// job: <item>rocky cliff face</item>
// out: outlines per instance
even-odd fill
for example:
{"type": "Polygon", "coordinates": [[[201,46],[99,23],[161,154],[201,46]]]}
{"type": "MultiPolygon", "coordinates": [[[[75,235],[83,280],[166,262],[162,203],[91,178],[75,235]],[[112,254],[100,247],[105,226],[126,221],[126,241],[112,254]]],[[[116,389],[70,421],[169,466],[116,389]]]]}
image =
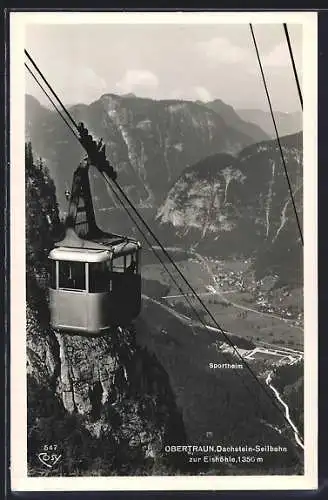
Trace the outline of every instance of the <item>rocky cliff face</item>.
{"type": "Polygon", "coordinates": [[[29,401],[28,406],[29,421],[28,440],[30,473],[37,475],[41,468],[36,455],[49,442],[57,445],[62,454],[62,459],[53,473],[66,475],[79,474],[137,474],[156,473],[156,468],[160,467],[160,473],[166,474],[170,469],[176,474],[179,466],[176,461],[162,462],[164,444],[168,441],[183,444],[185,439],[185,432],[181,415],[177,409],[167,374],[154,355],[149,354],[147,350],[136,345],[133,330],[114,330],[110,336],[95,338],[64,335],[53,331],[44,323],[40,322],[38,311],[47,304],[39,304],[38,310],[27,306],[27,365],[29,401]],[[70,435],[72,423],[80,434],[82,450],[77,451],[70,435]],[[92,449],[89,454],[86,449],[89,445],[92,449]]]}
{"type": "MultiPolygon", "coordinates": [[[[265,256],[270,252],[276,264],[288,263],[295,269],[301,257],[299,235],[287,182],[278,146],[276,141],[267,141],[247,147],[236,156],[218,154],[201,161],[195,165],[186,169],[170,190],[164,203],[158,211],[157,218],[160,222],[163,233],[168,240],[174,239],[182,244],[197,246],[199,250],[219,256],[250,256],[262,248],[266,250],[259,261],[260,267],[270,265],[265,256]]],[[[302,223],[302,137],[298,134],[282,138],[282,147],[298,213],[302,223]]]]}
{"type": "Polygon", "coordinates": [[[179,459],[162,460],[162,450],[167,440],[180,443],[185,439],[184,424],[176,405],[167,374],[155,356],[136,344],[134,329],[115,329],[108,335],[96,338],[64,335],[51,329],[48,304],[49,264],[47,257],[56,233],[55,228],[60,229],[55,189],[45,165],[34,160],[31,144],[26,146],[26,263],[27,329],[26,336],[28,415],[28,459],[29,473],[35,475],[129,474],[134,475],[160,472],[164,474],[179,471],[179,459]],[[53,470],[40,461],[39,454],[53,446],[62,458],[53,470]]]}
{"type": "MultiPolygon", "coordinates": [[[[218,112],[200,103],[173,100],[169,101],[156,101],[128,96],[122,97],[108,93],[88,106],[84,105],[73,106],[70,111],[75,119],[83,121],[92,133],[98,138],[102,137],[107,147],[107,154],[119,174],[120,182],[139,205],[158,207],[165,197],[168,189],[186,167],[212,154],[222,152],[234,154],[246,146],[258,140],[259,130],[254,134],[254,127],[237,118],[234,123],[244,123],[243,127],[234,128],[233,123],[227,123],[218,112]]],[[[45,109],[32,96],[26,96],[26,135],[32,142],[37,155],[45,159],[56,185],[59,202],[64,204],[64,190],[71,185],[72,173],[83,155],[81,148],[62,120],[55,112],[45,109]]],[[[97,191],[98,206],[105,208],[112,204],[104,187],[99,184],[97,191]]]]}

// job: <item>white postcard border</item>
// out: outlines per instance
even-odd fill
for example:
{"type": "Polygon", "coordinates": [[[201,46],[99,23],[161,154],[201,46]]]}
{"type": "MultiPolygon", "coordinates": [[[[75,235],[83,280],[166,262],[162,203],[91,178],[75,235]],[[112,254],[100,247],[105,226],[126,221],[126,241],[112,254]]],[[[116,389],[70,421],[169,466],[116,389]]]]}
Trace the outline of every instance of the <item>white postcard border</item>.
{"type": "Polygon", "coordinates": [[[11,486],[14,491],[82,491],[175,490],[272,490],[317,489],[317,451],[318,441],[317,414],[318,408],[317,351],[318,347],[317,292],[317,14],[313,12],[255,12],[231,13],[227,12],[195,13],[158,13],[32,12],[15,12],[10,14],[10,155],[11,159],[10,176],[11,271],[10,275],[11,293],[11,434],[11,486]],[[65,477],[54,477],[36,478],[27,476],[26,365],[26,320],[25,309],[26,301],[25,278],[25,172],[24,149],[25,140],[24,59],[25,25],[30,24],[130,23],[153,24],[213,24],[218,23],[243,24],[249,22],[256,24],[275,23],[301,23],[303,27],[304,164],[304,314],[305,318],[304,353],[305,395],[305,476],[216,476],[88,477],[71,478],[65,477]]]}

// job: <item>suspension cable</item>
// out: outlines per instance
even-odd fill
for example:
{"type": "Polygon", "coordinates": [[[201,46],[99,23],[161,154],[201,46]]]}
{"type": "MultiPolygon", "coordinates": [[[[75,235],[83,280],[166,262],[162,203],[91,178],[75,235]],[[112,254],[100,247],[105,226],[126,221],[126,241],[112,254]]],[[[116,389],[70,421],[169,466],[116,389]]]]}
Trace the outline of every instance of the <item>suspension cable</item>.
{"type": "Polygon", "coordinates": [[[274,114],[269,93],[264,73],[260,56],[254,32],[253,27],[251,22],[250,24],[250,28],[253,41],[258,61],[267,99],[276,135],[278,145],[280,152],[282,162],[284,169],[289,191],[289,192],[293,207],[298,228],[300,236],[302,246],[304,245],[303,236],[301,226],[296,207],[293,193],[283,152],[283,151],[278,131],[274,114]]]}
{"type": "MultiPolygon", "coordinates": [[[[205,329],[208,328],[204,320],[199,313],[189,298],[188,294],[183,290],[174,276],[165,263],[160,254],[156,251],[148,237],[128,208],[124,203],[120,196],[116,191],[116,189],[111,185],[110,188],[114,194],[118,201],[125,210],[132,221],[144,239],[167,273],[181,294],[188,303],[190,307],[193,312],[205,329]]],[[[234,371],[234,375],[238,376],[242,382],[242,384],[253,399],[256,396],[252,392],[249,387],[245,382],[245,379],[238,370],[234,371]]],[[[230,364],[231,359],[226,356],[224,351],[221,351],[221,355],[230,364]]],[[[222,329],[218,329],[225,339],[225,333],[222,329]]],[[[109,184],[107,177],[102,173],[102,175],[107,183],[109,184]]],[[[275,406],[275,401],[271,397],[271,401],[275,406]]],[[[277,408],[280,414],[281,410],[277,406],[277,408]]]]}
{"type": "MultiPolygon", "coordinates": [[[[127,196],[123,190],[118,184],[116,180],[110,179],[104,172],[104,175],[108,183],[113,183],[117,188],[132,210],[143,224],[149,233],[159,246],[164,254],[169,260],[176,270],[184,282],[191,291],[194,296],[202,306],[209,316],[218,330],[221,332],[227,342],[252,376],[269,398],[279,410],[281,413],[281,410],[266,388],[261,382],[235,346],[206,305],[185,277],[160,241],[154,233],[148,224],[139,213],[127,196]]],[[[284,414],[283,415],[288,424],[290,425],[284,414]]]]}
{"type": "MultiPolygon", "coordinates": [[[[137,221],[131,213],[128,208],[120,197],[116,190],[113,186],[109,186],[118,201],[126,212],[148,245],[160,262],[170,277],[177,288],[180,292],[186,299],[188,303],[193,310],[204,327],[206,326],[198,312],[194,307],[186,294],[178,283],[174,276],[166,265],[160,254],[156,251],[148,237],[143,230],[137,221]]],[[[104,178],[106,183],[109,184],[107,177],[102,173],[103,178],[104,178]]]]}
{"type": "MultiPolygon", "coordinates": [[[[245,360],[241,355],[229,337],[218,323],[214,316],[192,286],[185,277],[170,255],[152,230],[149,225],[139,213],[116,180],[111,179],[105,172],[101,172],[109,185],[114,184],[120,193],[126,201],[132,210],[147,230],[154,240],[159,246],[163,253],[176,270],[184,282],[191,291],[193,295],[198,301],[210,317],[216,327],[221,333],[227,342],[252,376],[266,394],[270,400],[278,410],[290,427],[289,422],[282,410],[266,388],[261,382],[245,360]]],[[[51,87],[43,76],[41,72],[34,62],[38,72],[48,86],[51,91],[58,101],[65,112],[70,118],[78,130],[78,128],[72,117],[51,87]]],[[[67,123],[68,128],[72,127],[67,123]]],[[[156,250],[151,246],[152,250],[156,250]]],[[[185,293],[182,294],[186,297],[185,293]]]]}
{"type": "Polygon", "coordinates": [[[289,51],[291,61],[293,69],[295,81],[296,81],[297,88],[300,102],[302,110],[303,112],[303,100],[302,93],[300,85],[297,71],[295,63],[291,44],[287,25],[286,23],[283,23],[283,26],[289,51]]]}

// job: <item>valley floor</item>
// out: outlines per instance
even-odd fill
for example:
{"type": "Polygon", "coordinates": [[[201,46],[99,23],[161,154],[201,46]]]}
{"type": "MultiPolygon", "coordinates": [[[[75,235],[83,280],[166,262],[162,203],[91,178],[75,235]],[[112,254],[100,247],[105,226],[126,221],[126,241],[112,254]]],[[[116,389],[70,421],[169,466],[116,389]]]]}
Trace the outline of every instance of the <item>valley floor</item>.
{"type": "MultiPolygon", "coordinates": [[[[256,342],[262,341],[279,346],[286,346],[300,350],[303,350],[303,294],[301,289],[288,290],[282,289],[274,289],[269,277],[266,284],[256,282],[250,270],[251,261],[221,261],[207,258],[193,252],[187,259],[183,256],[177,259],[177,264],[181,270],[223,329],[228,332],[256,342]]],[[[143,278],[157,281],[168,288],[166,293],[155,297],[178,311],[192,314],[191,308],[160,264],[148,262],[143,266],[143,278]]],[[[192,299],[194,307],[202,314],[202,309],[198,303],[192,299]]],[[[182,283],[181,288],[192,298],[190,291],[182,283]]],[[[166,263],[172,273],[178,278],[171,265],[166,263]]],[[[206,314],[206,322],[212,324],[210,319],[206,314]]],[[[180,254],[172,253],[175,258],[180,254]]]]}

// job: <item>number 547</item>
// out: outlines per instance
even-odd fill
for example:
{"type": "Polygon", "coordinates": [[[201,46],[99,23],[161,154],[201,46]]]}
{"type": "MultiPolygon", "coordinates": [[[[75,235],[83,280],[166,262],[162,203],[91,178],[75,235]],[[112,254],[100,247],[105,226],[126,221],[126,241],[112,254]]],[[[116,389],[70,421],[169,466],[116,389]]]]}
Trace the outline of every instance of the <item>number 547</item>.
{"type": "Polygon", "coordinates": [[[55,444],[46,444],[43,446],[43,450],[46,451],[56,451],[57,449],[57,445],[55,444]]]}

